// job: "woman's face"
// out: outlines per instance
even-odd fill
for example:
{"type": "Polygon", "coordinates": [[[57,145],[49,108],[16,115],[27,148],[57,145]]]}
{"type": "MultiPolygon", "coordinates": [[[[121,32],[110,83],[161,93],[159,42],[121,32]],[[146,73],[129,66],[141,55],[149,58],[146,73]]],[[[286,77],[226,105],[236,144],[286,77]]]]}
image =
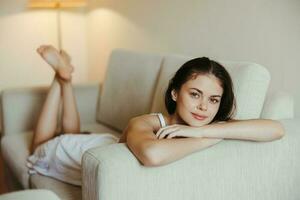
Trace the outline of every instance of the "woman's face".
{"type": "Polygon", "coordinates": [[[175,113],[176,123],[184,123],[191,126],[202,126],[207,124],[211,122],[217,113],[220,105],[221,98],[223,93],[223,89],[220,84],[218,79],[214,75],[208,74],[199,74],[182,85],[179,91],[173,90],[172,93],[172,98],[176,103],[176,109],[175,113]]]}

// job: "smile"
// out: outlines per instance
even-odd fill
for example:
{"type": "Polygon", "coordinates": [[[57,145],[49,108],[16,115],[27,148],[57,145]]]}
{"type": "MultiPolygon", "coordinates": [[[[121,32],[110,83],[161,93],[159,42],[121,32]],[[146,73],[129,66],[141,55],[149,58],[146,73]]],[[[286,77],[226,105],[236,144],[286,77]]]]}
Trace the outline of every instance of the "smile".
{"type": "Polygon", "coordinates": [[[194,118],[198,120],[203,120],[207,118],[207,116],[198,115],[194,113],[191,113],[194,118]]]}

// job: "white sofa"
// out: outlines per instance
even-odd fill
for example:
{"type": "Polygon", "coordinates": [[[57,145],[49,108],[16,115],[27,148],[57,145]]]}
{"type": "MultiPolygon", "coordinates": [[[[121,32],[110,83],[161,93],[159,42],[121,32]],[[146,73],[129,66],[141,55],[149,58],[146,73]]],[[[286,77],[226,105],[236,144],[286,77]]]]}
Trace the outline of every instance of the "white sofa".
{"type": "MultiPolygon", "coordinates": [[[[27,188],[48,189],[54,191],[62,200],[73,199],[96,200],[162,200],[202,199],[211,200],[251,200],[300,199],[300,193],[298,187],[300,180],[300,161],[298,157],[300,150],[299,120],[293,118],[293,98],[285,93],[267,95],[268,86],[270,81],[270,74],[264,67],[254,63],[220,61],[227,68],[233,79],[237,102],[237,110],[236,119],[268,118],[281,120],[286,130],[286,134],[282,139],[271,142],[255,142],[235,140],[225,140],[212,147],[189,155],[182,159],[166,165],[157,167],[147,167],[141,164],[127,147],[125,143],[114,144],[89,150],[84,154],[82,162],[82,188],[70,185],[38,174],[29,176],[25,164],[25,160],[28,155],[32,131],[46,94],[47,88],[25,88],[5,90],[1,94],[2,105],[3,133],[1,141],[1,152],[5,161],[8,179],[15,188],[27,188]]],[[[191,57],[172,55],[164,55],[141,52],[134,52],[120,49],[113,52],[110,58],[106,78],[103,84],[83,85],[74,86],[82,124],[82,129],[102,133],[110,133],[119,137],[121,131],[126,125],[129,119],[140,114],[155,112],[161,112],[166,113],[163,103],[163,92],[169,80],[178,68],[191,57]]]]}

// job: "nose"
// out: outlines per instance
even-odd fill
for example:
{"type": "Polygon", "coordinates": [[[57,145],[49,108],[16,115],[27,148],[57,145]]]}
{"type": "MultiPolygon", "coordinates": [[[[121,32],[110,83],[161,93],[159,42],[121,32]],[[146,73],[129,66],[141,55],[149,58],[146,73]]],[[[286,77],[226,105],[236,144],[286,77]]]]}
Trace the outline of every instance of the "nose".
{"type": "Polygon", "coordinates": [[[203,98],[202,100],[200,100],[197,106],[197,109],[204,111],[208,110],[207,109],[207,104],[203,98]]]}

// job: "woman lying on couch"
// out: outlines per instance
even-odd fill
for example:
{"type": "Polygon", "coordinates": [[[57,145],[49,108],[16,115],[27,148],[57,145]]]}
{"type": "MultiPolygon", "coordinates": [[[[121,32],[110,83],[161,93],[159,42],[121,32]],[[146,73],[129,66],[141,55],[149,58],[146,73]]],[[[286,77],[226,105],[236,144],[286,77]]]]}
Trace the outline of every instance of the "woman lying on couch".
{"type": "Polygon", "coordinates": [[[278,121],[262,119],[244,120],[232,120],[235,109],[235,101],[233,90],[232,81],[229,74],[222,65],[205,57],[193,59],[183,64],[170,81],[165,96],[165,103],[169,116],[164,116],[160,113],[152,113],[132,118],[119,139],[109,134],[85,134],[80,131],[80,120],[71,84],[73,68],[70,56],[64,51],[57,51],[54,47],[47,45],[42,45],[37,50],[42,57],[56,72],[39,117],[32,142],[31,154],[27,163],[31,173],[38,173],[58,179],[76,185],[81,185],[81,159],[84,152],[93,147],[106,145],[114,143],[125,143],[142,164],[148,166],[158,166],[172,162],[192,153],[213,145],[225,139],[233,139],[257,141],[271,141],[281,138],[284,134],[284,129],[278,121]],[[60,99],[63,103],[62,131],[58,134],[56,130],[60,99]]]}

